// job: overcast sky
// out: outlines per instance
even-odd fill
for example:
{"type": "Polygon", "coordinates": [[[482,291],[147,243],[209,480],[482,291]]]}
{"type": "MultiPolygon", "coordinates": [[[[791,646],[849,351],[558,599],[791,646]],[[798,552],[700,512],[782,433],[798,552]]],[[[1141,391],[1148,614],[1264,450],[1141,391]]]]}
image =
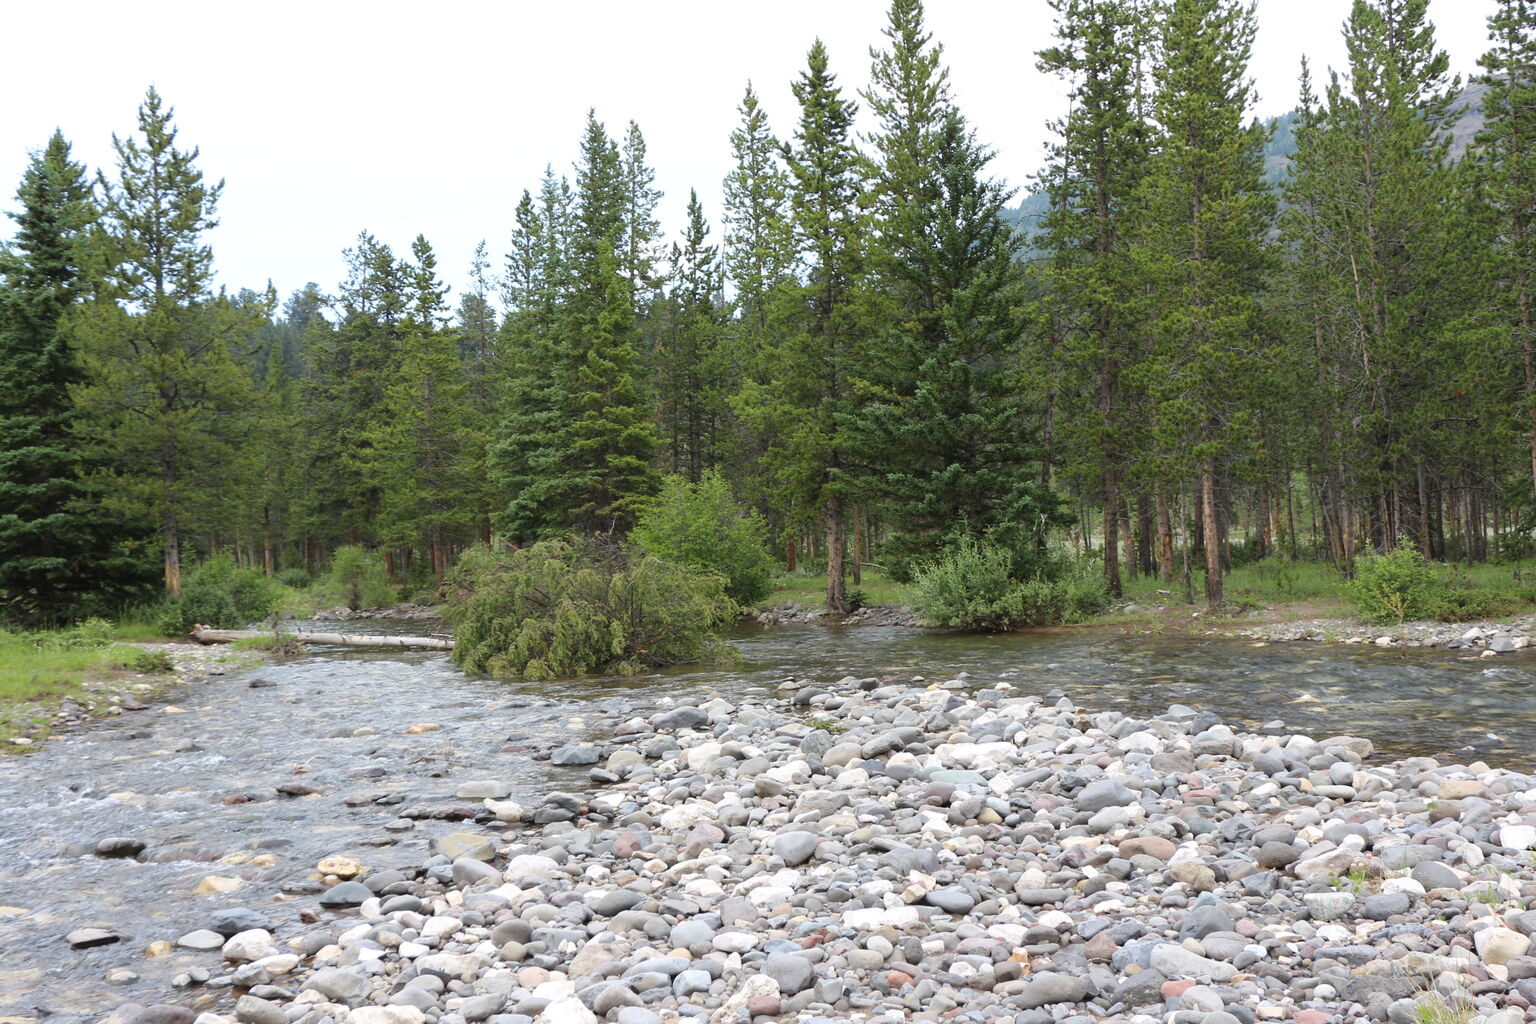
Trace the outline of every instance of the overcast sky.
{"type": "MultiPolygon", "coordinates": [[[[220,282],[233,289],[272,281],[283,296],[311,280],[332,291],[343,273],[340,251],[366,229],[405,254],[417,232],[429,237],[456,298],[476,243],[483,238],[499,266],[521,190],[535,190],[545,163],[568,172],[590,106],[616,137],[633,118],[644,133],[664,198],[660,216],[668,232],[679,227],[690,186],[698,189],[712,224],[719,225],[719,182],[730,166],[728,142],[745,82],[752,79],[781,136],[792,129],[795,111],[789,88],[814,37],[823,38],[839,80],[849,94],[866,84],[869,46],[880,43],[887,0],[652,0],[586,0],[574,3],[273,0],[259,5],[85,0],[70,5],[9,3],[0,14],[0,92],[8,98],[0,118],[0,201],[7,211],[30,151],[40,148],[57,125],[89,167],[112,166],[111,135],[133,132],[138,102],[151,82],[174,108],[182,145],[200,147],[205,174],[228,181],[212,242],[220,282]]],[[[1044,0],[927,0],[928,25],[943,47],[960,107],[997,155],[994,171],[1020,187],[1042,166],[1048,120],[1063,111],[1062,87],[1034,69],[1035,52],[1051,42],[1052,15],[1044,0]]],[[[1294,107],[1299,60],[1305,52],[1319,69],[1344,64],[1339,32],[1349,0],[1260,0],[1254,76],[1260,96],[1254,112],[1268,117],[1294,107]]],[[[1456,72],[1474,73],[1494,0],[1430,0],[1430,15],[1456,72]]]]}

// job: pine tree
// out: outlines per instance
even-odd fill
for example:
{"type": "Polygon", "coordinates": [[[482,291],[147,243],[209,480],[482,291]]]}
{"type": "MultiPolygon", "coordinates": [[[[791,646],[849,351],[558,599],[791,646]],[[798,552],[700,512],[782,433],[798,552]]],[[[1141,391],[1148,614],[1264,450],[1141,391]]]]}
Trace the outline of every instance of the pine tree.
{"type": "Polygon", "coordinates": [[[1488,73],[1483,80],[1488,90],[1484,101],[1485,129],[1476,139],[1487,159],[1489,182],[1485,193],[1496,217],[1497,252],[1502,263],[1494,277],[1505,285],[1504,303],[1511,328],[1511,350],[1518,356],[1523,372],[1523,401],[1534,488],[1536,484],[1536,310],[1532,310],[1536,285],[1536,3],[1531,0],[1500,0],[1497,10],[1487,19],[1493,46],[1479,61],[1488,73]]]}
{"type": "Polygon", "coordinates": [[[11,247],[0,252],[0,618],[26,625],[54,623],[84,614],[96,603],[122,598],[143,585],[142,565],[122,545],[134,537],[121,520],[103,515],[85,482],[89,468],[75,436],[83,424],[70,390],[85,380],[72,337],[70,318],[89,286],[83,266],[83,239],[97,215],[82,166],[72,161],[68,142],[56,131],[43,151],[33,155],[17,190],[16,235],[11,247]]]}
{"type": "Polygon", "coordinates": [[[664,445],[670,472],[697,484],[705,471],[719,467],[728,399],[737,387],[735,368],[723,346],[725,321],[717,247],[708,244],[709,228],[695,190],[691,192],[687,213],[688,219],[681,245],[672,245],[672,283],[658,345],[654,354],[664,445]]]}
{"type": "Polygon", "coordinates": [[[1126,468],[1145,429],[1138,412],[1137,365],[1145,357],[1147,337],[1131,319],[1139,290],[1129,260],[1136,200],[1151,151],[1144,66],[1151,41],[1151,24],[1144,0],[1050,0],[1056,15],[1057,44],[1039,53],[1039,68],[1069,82],[1071,111],[1053,126],[1058,136],[1044,177],[1052,207],[1042,222],[1042,245],[1050,256],[1042,272],[1050,293],[1046,305],[1051,343],[1044,359],[1061,370],[1063,393],[1058,399],[1069,414],[1061,417],[1064,448],[1083,488],[1096,493],[1102,507],[1104,572],[1112,594],[1119,597],[1122,586],[1117,529],[1126,468]]]}
{"type": "Polygon", "coordinates": [[[1345,27],[1349,76],[1331,73],[1323,97],[1297,128],[1298,149],[1286,195],[1291,207],[1284,219],[1285,237],[1295,255],[1318,262],[1306,282],[1311,291],[1301,330],[1312,375],[1330,392],[1340,411],[1337,447],[1330,455],[1333,531],[1347,556],[1354,533],[1363,532],[1381,549],[1393,548],[1400,537],[1415,538],[1425,554],[1432,550],[1429,481],[1460,458],[1439,424],[1462,417],[1452,384],[1476,351],[1464,346],[1463,299],[1475,290],[1479,262],[1470,246],[1476,211],[1466,201],[1465,170],[1449,160],[1450,96],[1457,84],[1447,78],[1448,58],[1436,48],[1425,0],[1355,0],[1345,27]]]}
{"type": "Polygon", "coordinates": [[[376,461],[372,476],[382,490],[381,534],[390,546],[408,550],[419,545],[427,550],[434,579],[440,586],[449,564],[451,545],[464,539],[476,508],[464,500],[471,488],[471,458],[465,446],[472,416],[455,337],[447,328],[446,288],[438,279],[434,251],[420,234],[412,244],[412,263],[406,268],[408,304],[403,321],[398,367],[387,384],[372,446],[376,461]]]}
{"type": "Polygon", "coordinates": [[[1218,508],[1218,479],[1241,451],[1252,449],[1251,425],[1257,378],[1264,368],[1266,343],[1257,300],[1267,268],[1263,239],[1273,213],[1273,196],[1262,178],[1263,127],[1244,123],[1252,89],[1246,73],[1255,31],[1254,5],[1233,0],[1174,0],[1164,21],[1153,113],[1162,135],[1142,188],[1142,218],[1136,255],[1140,279],[1147,283],[1150,301],[1144,305],[1157,343],[1148,369],[1155,406],[1156,445],[1164,463],[1186,462],[1198,475],[1203,511],[1207,603],[1214,608],[1223,602],[1224,519],[1218,508]]]}
{"type": "Polygon", "coordinates": [[[855,490],[840,423],[852,407],[849,373],[858,360],[867,333],[866,218],[859,201],[863,183],[860,158],[851,135],[857,104],[843,99],[819,39],[809,51],[806,69],[791,88],[801,110],[797,130],[782,154],[791,179],[790,221],[803,277],[800,287],[779,289],[774,295],[786,328],[782,341],[768,354],[767,384],[746,388],[737,403],[761,435],[773,437],[764,461],[789,508],[823,520],[827,541],[827,611],[848,611],[845,576],[847,502],[855,490]]]}
{"type": "Polygon", "coordinates": [[[217,300],[211,291],[212,253],[202,238],[216,224],[215,209],[223,184],[207,184],[196,164],[198,149],[178,150],[171,112],[152,87],[139,109],[139,137],[113,138],[118,161],[117,180],[101,179],[105,207],[99,243],[108,273],[88,323],[87,368],[91,378],[83,399],[103,427],[100,437],[121,506],[152,518],[160,532],[166,588],[179,593],[183,534],[193,525],[204,482],[231,460],[233,449],[243,441],[243,418],[255,402],[250,376],[233,360],[230,347],[250,330],[254,310],[217,300]]]}
{"type": "Polygon", "coordinates": [[[619,168],[623,207],[623,224],[622,235],[616,247],[621,273],[631,285],[637,315],[641,313],[644,300],[650,290],[659,284],[657,265],[659,261],[660,227],[655,211],[663,193],[653,187],[656,172],[647,164],[647,147],[639,126],[631,120],[623,142],[619,168]]]}
{"type": "Polygon", "coordinates": [[[743,121],[730,138],[734,167],[723,183],[725,211],[724,272],[734,287],[737,313],[743,335],[744,359],[751,356],[767,333],[769,293],[790,275],[794,257],[787,219],[788,176],[778,161],[781,147],[772,134],[758,98],[749,83],[739,110],[743,121]]]}
{"type": "Polygon", "coordinates": [[[1001,183],[983,176],[991,154],[979,145],[949,96],[941,51],[924,29],[920,0],[894,0],[886,33],[890,49],[875,52],[868,100],[880,126],[871,139],[880,158],[873,169],[874,237],[871,256],[894,308],[883,317],[890,325],[874,337],[859,372],[869,393],[858,411],[845,421],[854,449],[873,478],[875,493],[903,532],[904,559],[939,548],[953,533],[1002,535],[1020,551],[1034,552],[1052,518],[1053,502],[1037,488],[1035,427],[1022,400],[1025,388],[1017,357],[1022,332],[1015,265],[1019,242],[1000,216],[1011,194],[1001,183]]]}

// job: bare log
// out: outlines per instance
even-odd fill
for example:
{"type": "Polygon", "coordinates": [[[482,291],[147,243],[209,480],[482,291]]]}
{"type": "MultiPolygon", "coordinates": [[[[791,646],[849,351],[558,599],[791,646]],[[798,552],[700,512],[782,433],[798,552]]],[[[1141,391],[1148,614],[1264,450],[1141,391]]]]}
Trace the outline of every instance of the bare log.
{"type": "MultiPolygon", "coordinates": [[[[318,633],[285,633],[280,636],[300,643],[356,647],[417,648],[452,650],[455,641],[446,638],[318,633]]],[[[256,638],[273,639],[278,635],[264,630],[219,630],[198,626],[191,633],[191,638],[202,644],[232,643],[239,640],[256,638]]]]}

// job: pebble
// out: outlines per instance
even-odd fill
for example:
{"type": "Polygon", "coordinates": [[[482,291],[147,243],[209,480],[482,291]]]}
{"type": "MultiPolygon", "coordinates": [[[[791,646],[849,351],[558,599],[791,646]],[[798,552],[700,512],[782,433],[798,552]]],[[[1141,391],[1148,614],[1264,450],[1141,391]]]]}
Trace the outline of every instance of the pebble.
{"type": "Polygon", "coordinates": [[[1492,769],[1424,759],[1377,764],[1365,739],[1271,729],[1244,734],[1191,707],[1135,716],[1075,708],[1059,694],[1028,696],[1023,684],[854,678],[786,683],[777,695],[667,707],[645,718],[628,709],[607,718],[603,743],[556,748],[551,760],[594,768],[560,775],[567,789],[513,804],[496,780],[446,782],[442,800],[484,801],[456,809],[453,826],[410,807],[387,811],[421,827],[392,850],[389,872],[329,858],[317,867],[334,886],[292,890],[265,915],[235,907],[178,940],[182,987],[228,993],[201,1024],[258,1024],[646,1024],[777,1020],[1008,1024],[1238,1024],[1383,1020],[1411,1024],[1422,987],[1469,995],[1482,1024],[1522,1024],[1536,992],[1535,866],[1536,780],[1492,769]]]}

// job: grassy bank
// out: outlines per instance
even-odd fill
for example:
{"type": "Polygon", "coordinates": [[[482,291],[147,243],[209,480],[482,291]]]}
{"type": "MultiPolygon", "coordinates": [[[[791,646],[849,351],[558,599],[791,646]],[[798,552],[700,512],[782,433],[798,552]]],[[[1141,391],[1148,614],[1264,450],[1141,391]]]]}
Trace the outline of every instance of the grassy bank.
{"type": "MultiPolygon", "coordinates": [[[[1273,558],[1235,568],[1225,578],[1226,607],[1213,612],[1203,608],[1203,573],[1196,572],[1191,580],[1194,603],[1186,603],[1182,577],[1169,582],[1147,577],[1125,581],[1125,600],[1079,628],[1116,627],[1138,632],[1183,632],[1261,623],[1280,623],[1319,619],[1364,622],[1347,577],[1331,564],[1273,558]]],[[[1512,619],[1536,613],[1536,560],[1490,564],[1434,566],[1436,577],[1430,593],[1431,619],[1449,623],[1512,619]]],[[[800,572],[781,576],[765,605],[793,601],[813,610],[824,607],[825,575],[800,572]]],[[[891,581],[877,570],[867,570],[859,588],[849,582],[849,591],[862,590],[866,605],[908,604],[911,587],[891,581]]]]}
{"type": "Polygon", "coordinates": [[[113,626],[98,620],[72,629],[35,633],[0,633],[0,744],[16,749],[13,739],[23,733],[34,738],[45,731],[65,700],[87,705],[104,689],[137,684],[165,676],[172,668],[163,654],[113,642],[113,626]]]}

